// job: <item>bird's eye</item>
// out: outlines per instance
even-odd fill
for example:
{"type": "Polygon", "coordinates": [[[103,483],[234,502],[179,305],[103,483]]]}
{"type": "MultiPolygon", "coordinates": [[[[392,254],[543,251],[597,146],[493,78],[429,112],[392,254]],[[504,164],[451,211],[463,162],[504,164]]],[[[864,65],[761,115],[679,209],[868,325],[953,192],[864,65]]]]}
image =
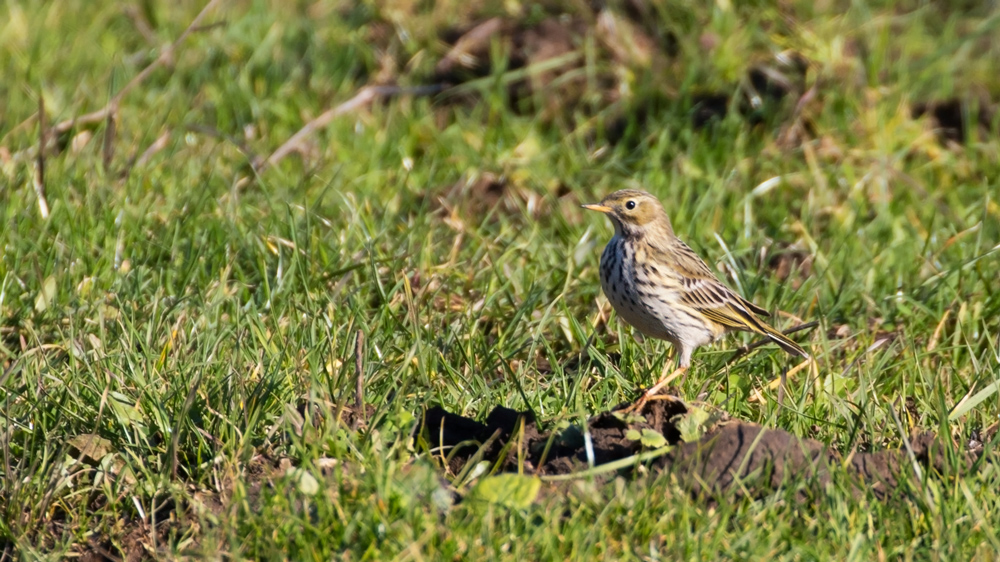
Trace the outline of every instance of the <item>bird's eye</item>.
{"type": "Polygon", "coordinates": [[[629,210],[633,210],[636,206],[636,202],[632,200],[628,200],[630,201],[627,201],[625,207],[629,210]]]}

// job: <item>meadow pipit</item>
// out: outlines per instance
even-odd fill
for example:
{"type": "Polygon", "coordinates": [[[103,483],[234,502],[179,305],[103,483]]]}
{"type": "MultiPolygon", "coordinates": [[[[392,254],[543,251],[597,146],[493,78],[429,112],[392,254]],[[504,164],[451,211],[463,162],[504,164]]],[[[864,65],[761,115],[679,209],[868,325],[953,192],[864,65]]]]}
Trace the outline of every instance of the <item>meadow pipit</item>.
{"type": "Polygon", "coordinates": [[[650,194],[641,190],[627,189],[608,194],[599,204],[583,205],[583,208],[605,213],[614,225],[615,233],[603,252],[600,262],[600,277],[603,290],[619,317],[645,335],[670,342],[678,352],[677,369],[660,377],[659,381],[646,392],[638,404],[639,408],[665,385],[688,369],[695,348],[711,343],[730,331],[751,331],[768,337],[788,353],[808,358],[808,354],[796,343],[759,319],[757,315],[768,316],[768,312],[743,298],[719,281],[702,259],[674,234],[671,223],[660,202],[650,194]]]}

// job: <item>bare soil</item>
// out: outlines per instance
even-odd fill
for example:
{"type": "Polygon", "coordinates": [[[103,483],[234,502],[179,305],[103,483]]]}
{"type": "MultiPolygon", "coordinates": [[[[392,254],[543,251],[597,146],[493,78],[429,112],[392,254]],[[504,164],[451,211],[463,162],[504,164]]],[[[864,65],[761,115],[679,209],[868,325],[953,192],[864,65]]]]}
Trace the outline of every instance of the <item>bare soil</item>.
{"type": "MultiPolygon", "coordinates": [[[[957,454],[961,457],[957,464],[967,473],[984,453],[983,445],[996,430],[996,425],[962,444],[944,442],[931,432],[914,433],[909,440],[912,458],[906,448],[849,454],[845,462],[844,455],[816,440],[796,436],[782,429],[773,429],[737,420],[727,420],[714,425],[697,441],[683,442],[677,422],[689,409],[678,399],[649,402],[642,412],[645,421],[630,420],[614,411],[601,413],[591,418],[588,424],[595,464],[599,465],[628,457],[642,451],[642,444],[625,436],[629,430],[655,429],[676,447],[647,465],[649,470],[659,473],[673,473],[676,482],[694,498],[714,502],[721,498],[748,495],[762,497],[779,489],[792,476],[807,484],[800,495],[803,501],[822,490],[837,470],[846,473],[861,491],[869,488],[880,500],[892,497],[905,481],[912,481],[914,459],[925,474],[942,474],[955,464],[946,463],[946,455],[957,454]]],[[[579,427],[557,433],[540,431],[531,413],[497,407],[481,422],[451,413],[435,406],[424,413],[424,436],[432,447],[458,448],[451,457],[446,470],[456,475],[479,449],[473,442],[487,444],[481,458],[495,461],[503,450],[507,451],[501,470],[514,471],[518,469],[518,446],[505,447],[511,439],[521,439],[520,448],[525,451],[524,468],[526,473],[540,475],[562,475],[587,468],[586,450],[579,427]],[[519,425],[524,420],[523,439],[519,425]]],[[[634,467],[617,472],[626,476],[634,473],[634,467]]]]}

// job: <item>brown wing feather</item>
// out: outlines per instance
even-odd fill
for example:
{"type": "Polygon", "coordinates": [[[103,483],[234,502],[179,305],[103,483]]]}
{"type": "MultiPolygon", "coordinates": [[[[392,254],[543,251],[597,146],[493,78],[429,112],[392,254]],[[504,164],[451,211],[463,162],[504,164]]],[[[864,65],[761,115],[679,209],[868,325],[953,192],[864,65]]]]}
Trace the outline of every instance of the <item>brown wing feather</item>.
{"type": "Polygon", "coordinates": [[[769,317],[770,315],[769,311],[749,301],[738,295],[737,295],[745,306],[749,308],[756,314],[760,316],[769,317]]]}
{"type": "Polygon", "coordinates": [[[680,299],[682,303],[702,311],[713,320],[726,326],[761,331],[760,322],[755,315],[769,316],[768,311],[741,297],[721,282],[712,272],[704,261],[688,246],[678,239],[671,249],[676,256],[675,267],[680,274],[686,294],[680,299]]]}
{"type": "Polygon", "coordinates": [[[755,314],[768,315],[767,311],[746,300],[727,287],[713,275],[707,264],[684,243],[676,239],[674,246],[667,251],[673,251],[675,271],[680,274],[681,283],[685,290],[679,302],[696,309],[708,319],[728,328],[752,331],[767,336],[788,353],[808,358],[808,353],[795,342],[759,319],[755,314]]]}

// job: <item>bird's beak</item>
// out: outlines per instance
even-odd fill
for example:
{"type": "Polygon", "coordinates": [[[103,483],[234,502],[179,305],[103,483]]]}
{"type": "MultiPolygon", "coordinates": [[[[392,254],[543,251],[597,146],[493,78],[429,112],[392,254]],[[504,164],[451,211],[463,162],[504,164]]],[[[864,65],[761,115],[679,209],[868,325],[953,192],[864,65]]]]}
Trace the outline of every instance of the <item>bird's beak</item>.
{"type": "Polygon", "coordinates": [[[613,210],[609,207],[597,204],[589,204],[585,205],[581,205],[582,208],[603,213],[609,213],[613,210]]]}

